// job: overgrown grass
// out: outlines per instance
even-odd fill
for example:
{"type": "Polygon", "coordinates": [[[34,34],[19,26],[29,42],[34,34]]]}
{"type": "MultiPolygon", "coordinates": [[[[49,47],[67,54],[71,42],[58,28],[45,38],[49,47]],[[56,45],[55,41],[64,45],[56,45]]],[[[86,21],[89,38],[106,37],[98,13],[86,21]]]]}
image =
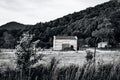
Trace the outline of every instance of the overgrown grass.
{"type": "Polygon", "coordinates": [[[47,64],[47,66],[42,64],[36,67],[32,68],[29,69],[25,74],[26,75],[21,75],[24,74],[20,71],[22,70],[12,70],[8,68],[6,71],[2,72],[2,69],[0,72],[0,80],[120,80],[120,65],[119,61],[114,63],[103,64],[99,63],[100,64],[92,63],[87,63],[82,66],[82,67],[75,65],[60,67],[58,67],[59,61],[54,58],[52,59],[51,60],[49,64],[47,64]]]}

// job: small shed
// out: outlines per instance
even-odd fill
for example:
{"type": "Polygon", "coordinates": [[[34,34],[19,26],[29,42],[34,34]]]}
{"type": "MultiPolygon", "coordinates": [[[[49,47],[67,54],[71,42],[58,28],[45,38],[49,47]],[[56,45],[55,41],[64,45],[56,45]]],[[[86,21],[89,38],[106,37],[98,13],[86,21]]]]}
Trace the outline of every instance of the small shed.
{"type": "Polygon", "coordinates": [[[71,47],[75,50],[77,50],[77,37],[75,36],[54,36],[53,45],[53,50],[64,50],[64,49],[69,47],[70,48],[71,47]]]}
{"type": "Polygon", "coordinates": [[[102,42],[98,43],[98,48],[107,48],[108,44],[108,42],[102,42]]]}

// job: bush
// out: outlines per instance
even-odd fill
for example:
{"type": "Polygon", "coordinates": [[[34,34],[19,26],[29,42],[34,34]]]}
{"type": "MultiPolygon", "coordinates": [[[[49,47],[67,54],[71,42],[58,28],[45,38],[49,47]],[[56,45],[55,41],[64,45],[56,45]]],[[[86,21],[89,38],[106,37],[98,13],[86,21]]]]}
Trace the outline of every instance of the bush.
{"type": "Polygon", "coordinates": [[[86,58],[87,62],[92,61],[93,57],[93,52],[92,52],[88,50],[87,49],[86,54],[87,54],[85,58],[86,58]]]}

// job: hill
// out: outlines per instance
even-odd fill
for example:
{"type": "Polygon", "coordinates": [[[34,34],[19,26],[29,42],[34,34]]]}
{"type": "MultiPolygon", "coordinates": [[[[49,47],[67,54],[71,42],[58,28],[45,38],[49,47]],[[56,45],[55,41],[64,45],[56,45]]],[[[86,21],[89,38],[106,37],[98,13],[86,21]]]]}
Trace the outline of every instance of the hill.
{"type": "Polygon", "coordinates": [[[15,48],[15,44],[16,46],[18,39],[19,41],[19,38],[24,31],[26,31],[32,27],[32,25],[26,25],[16,22],[10,22],[5,24],[1,26],[0,27],[0,47],[3,48],[15,48]]]}
{"type": "MultiPolygon", "coordinates": [[[[31,33],[35,34],[33,41],[40,39],[41,40],[38,46],[49,48],[51,45],[52,47],[52,40],[54,35],[64,35],[73,36],[77,36],[79,39],[78,44],[79,42],[79,46],[85,45],[86,44],[90,46],[95,46],[95,44],[94,44],[97,38],[97,42],[104,41],[110,42],[108,43],[111,45],[113,46],[111,47],[116,47],[116,43],[117,45],[120,41],[120,36],[119,38],[120,32],[120,3],[115,0],[114,2],[113,0],[102,4],[100,4],[94,7],[90,7],[86,9],[79,12],[74,12],[73,14],[69,14],[67,15],[52,21],[43,23],[38,23],[35,25],[34,25],[28,29],[24,28],[23,30],[20,30],[15,33],[19,35],[16,35],[18,38],[24,30],[28,30],[31,33]]],[[[16,38],[9,29],[8,31],[9,33],[16,38]]],[[[14,32],[13,28],[12,31],[14,32]]],[[[1,36],[3,37],[2,34],[1,36]]],[[[2,41],[2,38],[1,39],[2,41]]]]}
{"type": "Polygon", "coordinates": [[[0,25],[0,30],[4,30],[2,29],[9,30],[18,30],[27,28],[29,26],[16,22],[10,22],[5,24],[1,26],[0,25]]]}

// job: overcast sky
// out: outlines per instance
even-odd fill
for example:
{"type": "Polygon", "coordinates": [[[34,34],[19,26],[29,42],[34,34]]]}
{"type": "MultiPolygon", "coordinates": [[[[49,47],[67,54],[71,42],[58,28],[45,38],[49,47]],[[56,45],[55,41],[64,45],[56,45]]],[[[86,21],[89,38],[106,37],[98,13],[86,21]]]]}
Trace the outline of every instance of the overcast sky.
{"type": "Polygon", "coordinates": [[[109,1],[110,0],[0,0],[0,25],[4,24],[11,21],[15,21],[26,24],[34,24],[39,22],[43,22],[53,20],[57,18],[61,17],[70,13],[76,12],[84,9],[88,7],[91,7],[96,5],[102,3],[109,1]]]}

